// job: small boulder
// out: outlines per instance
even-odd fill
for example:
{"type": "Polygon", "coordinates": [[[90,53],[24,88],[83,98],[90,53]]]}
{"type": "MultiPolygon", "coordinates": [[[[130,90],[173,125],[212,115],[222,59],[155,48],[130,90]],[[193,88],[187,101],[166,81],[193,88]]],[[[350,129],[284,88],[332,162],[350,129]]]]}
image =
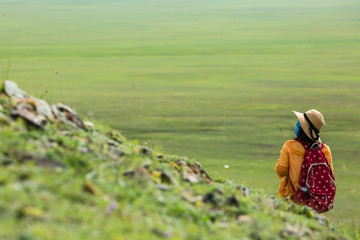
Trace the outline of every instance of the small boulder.
{"type": "Polygon", "coordinates": [[[15,118],[20,117],[21,117],[27,121],[29,123],[34,125],[34,126],[42,128],[46,123],[46,118],[45,116],[36,114],[36,111],[33,105],[30,104],[25,102],[22,102],[17,105],[11,110],[11,116],[15,118]]]}
{"type": "Polygon", "coordinates": [[[20,99],[26,98],[27,94],[23,90],[19,89],[16,83],[12,81],[8,80],[5,80],[3,84],[4,90],[4,91],[8,96],[13,97],[20,99]]]}
{"type": "Polygon", "coordinates": [[[52,110],[55,116],[61,121],[69,124],[74,126],[75,127],[85,130],[87,130],[87,129],[83,122],[75,111],[68,106],[61,103],[58,103],[52,106],[52,110]]]}
{"type": "Polygon", "coordinates": [[[36,106],[36,110],[38,113],[39,114],[44,116],[51,121],[55,120],[50,106],[46,101],[39,99],[35,99],[35,98],[33,99],[36,106]]]}
{"type": "Polygon", "coordinates": [[[198,183],[202,181],[202,177],[194,172],[191,168],[185,165],[184,167],[183,165],[183,170],[182,175],[183,179],[190,182],[191,183],[198,183]]]}

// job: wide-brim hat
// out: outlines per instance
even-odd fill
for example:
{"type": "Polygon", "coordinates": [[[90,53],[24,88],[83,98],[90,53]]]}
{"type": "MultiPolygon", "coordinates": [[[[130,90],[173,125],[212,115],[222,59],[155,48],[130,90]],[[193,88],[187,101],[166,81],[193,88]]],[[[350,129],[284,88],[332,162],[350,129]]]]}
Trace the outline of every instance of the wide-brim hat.
{"type": "Polygon", "coordinates": [[[296,116],[297,117],[302,128],[306,135],[312,140],[316,142],[321,142],[321,140],[318,134],[321,129],[324,125],[325,123],[323,115],[318,111],[314,109],[313,109],[303,113],[302,113],[294,111],[293,112],[296,116]]]}

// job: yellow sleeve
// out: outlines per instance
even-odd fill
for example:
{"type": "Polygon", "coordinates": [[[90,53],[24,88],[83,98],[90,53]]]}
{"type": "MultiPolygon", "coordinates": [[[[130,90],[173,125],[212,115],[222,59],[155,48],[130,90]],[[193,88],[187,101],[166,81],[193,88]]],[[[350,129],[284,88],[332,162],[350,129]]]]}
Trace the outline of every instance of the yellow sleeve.
{"type": "Polygon", "coordinates": [[[286,176],[288,176],[289,172],[289,156],[288,149],[285,142],[282,148],[280,154],[278,161],[275,167],[275,170],[279,178],[280,179],[286,176]]]}
{"type": "Polygon", "coordinates": [[[333,164],[332,161],[332,157],[330,149],[331,148],[327,145],[325,145],[325,149],[324,154],[326,158],[333,173],[334,174],[333,164]]]}

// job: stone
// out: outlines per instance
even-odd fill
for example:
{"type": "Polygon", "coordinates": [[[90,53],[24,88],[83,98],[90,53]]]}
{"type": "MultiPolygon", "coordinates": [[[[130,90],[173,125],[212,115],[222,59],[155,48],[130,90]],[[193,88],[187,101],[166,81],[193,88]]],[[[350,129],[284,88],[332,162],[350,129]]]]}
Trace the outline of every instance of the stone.
{"type": "Polygon", "coordinates": [[[201,176],[195,173],[191,168],[187,166],[183,166],[183,170],[182,175],[183,179],[190,182],[191,183],[195,183],[193,184],[201,182],[202,180],[201,176]]]}
{"type": "Polygon", "coordinates": [[[36,105],[36,109],[37,113],[42,115],[46,117],[48,119],[52,121],[54,120],[54,116],[52,112],[52,110],[50,106],[46,101],[39,99],[34,99],[36,105]]]}
{"type": "Polygon", "coordinates": [[[200,176],[195,173],[190,167],[189,168],[185,159],[179,158],[181,159],[176,160],[175,165],[178,166],[177,169],[182,169],[182,177],[183,179],[192,183],[197,183],[201,181],[202,180],[200,176]],[[182,166],[182,168],[179,168],[179,166],[182,166]]]}
{"type": "Polygon", "coordinates": [[[241,191],[241,193],[244,197],[248,197],[250,193],[248,188],[245,187],[241,185],[238,185],[236,188],[236,189],[241,191]]]}
{"type": "Polygon", "coordinates": [[[211,183],[212,183],[212,180],[205,170],[198,164],[194,163],[193,164],[192,162],[190,166],[192,170],[206,180],[206,182],[211,183]]]}
{"type": "Polygon", "coordinates": [[[52,111],[54,116],[61,121],[65,122],[66,120],[66,118],[62,119],[60,118],[64,117],[55,105],[52,105],[51,108],[52,111]]]}
{"type": "Polygon", "coordinates": [[[5,80],[4,83],[4,91],[8,96],[17,98],[22,99],[27,97],[26,92],[18,88],[17,84],[14,82],[9,80],[5,80]]]}
{"type": "Polygon", "coordinates": [[[39,157],[35,158],[35,163],[41,167],[46,168],[56,169],[57,168],[66,168],[66,165],[64,163],[60,162],[48,157],[39,157]]]}
{"type": "Polygon", "coordinates": [[[75,127],[85,130],[87,130],[87,129],[83,122],[75,111],[66,105],[65,105],[61,103],[56,103],[58,104],[52,105],[52,110],[55,116],[61,121],[69,124],[75,127]]]}
{"type": "Polygon", "coordinates": [[[285,227],[285,228],[280,231],[280,236],[287,239],[288,238],[292,238],[301,239],[302,237],[301,230],[299,224],[293,225],[292,225],[288,223],[285,227]]]}
{"type": "Polygon", "coordinates": [[[30,104],[25,102],[21,102],[11,110],[11,116],[16,118],[17,117],[21,117],[27,121],[29,123],[37,127],[38,127],[42,128],[46,123],[46,117],[42,115],[37,115],[34,106],[30,104]]]}
{"type": "Polygon", "coordinates": [[[181,158],[179,158],[173,163],[172,164],[177,170],[182,169],[182,173],[183,179],[188,181],[192,183],[196,183],[200,182],[204,180],[209,183],[212,183],[212,179],[210,177],[206,172],[200,165],[196,163],[192,163],[188,164],[185,159],[181,158]],[[178,167],[182,165],[182,168],[178,167]]]}
{"type": "Polygon", "coordinates": [[[111,132],[107,132],[106,135],[108,137],[112,140],[118,143],[117,145],[122,143],[122,141],[120,139],[120,134],[114,131],[109,131],[111,132]]]}
{"type": "Polygon", "coordinates": [[[152,153],[152,152],[149,148],[145,146],[146,147],[142,147],[140,151],[142,154],[147,155],[151,155],[152,153]]]}
{"type": "Polygon", "coordinates": [[[176,180],[169,172],[165,171],[161,171],[160,180],[161,178],[161,183],[176,185],[178,185],[177,181],[176,180]]]}
{"type": "Polygon", "coordinates": [[[222,190],[217,188],[210,192],[209,192],[203,196],[203,202],[211,204],[215,206],[220,202],[222,198],[221,196],[223,196],[225,192],[222,190]]]}
{"type": "Polygon", "coordinates": [[[111,147],[108,155],[113,159],[116,160],[124,156],[125,154],[124,152],[119,149],[112,147],[111,147]]]}
{"type": "Polygon", "coordinates": [[[82,146],[83,147],[78,147],[78,149],[77,150],[81,153],[88,153],[89,151],[90,150],[86,147],[82,146]]]}
{"type": "Polygon", "coordinates": [[[314,212],[314,217],[319,223],[320,224],[325,226],[329,226],[329,221],[326,217],[321,215],[321,214],[314,212]]]}
{"type": "Polygon", "coordinates": [[[276,205],[274,199],[270,198],[265,198],[263,201],[264,204],[268,207],[272,209],[275,209],[276,205]]]}
{"type": "Polygon", "coordinates": [[[125,170],[122,175],[128,177],[133,177],[144,176],[147,171],[145,168],[141,167],[140,167],[135,170],[129,169],[130,170],[125,170]]]}
{"type": "Polygon", "coordinates": [[[88,121],[84,122],[85,127],[90,129],[94,129],[94,126],[92,122],[88,121]]]}
{"type": "Polygon", "coordinates": [[[165,184],[158,184],[156,185],[157,189],[158,189],[162,191],[167,191],[171,189],[172,188],[165,184]]]}
{"type": "Polygon", "coordinates": [[[178,159],[177,159],[175,163],[178,165],[184,165],[182,166],[187,165],[187,163],[185,159],[181,158],[180,158],[178,159]]]}
{"type": "Polygon", "coordinates": [[[238,216],[237,220],[238,224],[243,224],[249,222],[254,222],[254,220],[251,216],[247,215],[242,215],[238,216]]]}
{"type": "Polygon", "coordinates": [[[114,147],[119,146],[119,143],[111,139],[108,139],[107,142],[108,145],[111,146],[116,146],[114,147]]]}

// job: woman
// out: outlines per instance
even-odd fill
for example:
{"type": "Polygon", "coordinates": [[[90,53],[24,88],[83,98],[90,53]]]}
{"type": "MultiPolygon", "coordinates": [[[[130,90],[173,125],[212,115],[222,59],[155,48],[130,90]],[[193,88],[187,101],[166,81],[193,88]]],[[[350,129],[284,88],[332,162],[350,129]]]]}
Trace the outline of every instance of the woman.
{"type": "MultiPolygon", "coordinates": [[[[278,176],[282,180],[279,185],[278,192],[280,197],[292,196],[295,191],[299,188],[300,176],[301,168],[305,152],[305,149],[300,142],[307,144],[321,143],[319,133],[325,122],[322,114],[318,111],[313,109],[303,113],[293,111],[298,119],[295,130],[296,137],[292,140],[286,141],[280,153],[280,156],[276,165],[275,170],[278,176]]],[[[322,150],[329,164],[333,173],[332,159],[330,149],[325,143],[322,150]]]]}

